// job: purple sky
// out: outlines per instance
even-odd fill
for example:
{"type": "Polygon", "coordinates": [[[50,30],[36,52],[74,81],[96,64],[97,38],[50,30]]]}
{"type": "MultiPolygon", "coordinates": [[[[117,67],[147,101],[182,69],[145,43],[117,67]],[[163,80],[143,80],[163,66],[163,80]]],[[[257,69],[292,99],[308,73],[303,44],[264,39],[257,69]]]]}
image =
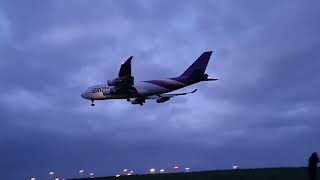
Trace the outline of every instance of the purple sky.
{"type": "Polygon", "coordinates": [[[280,1],[230,1],[150,1],[146,0],[132,1],[106,1],[76,0],[62,1],[36,0],[30,1],[0,0],[0,170],[2,179],[14,180],[27,179],[33,176],[45,179],[49,171],[56,171],[59,176],[68,177],[77,176],[78,169],[85,169],[100,175],[114,175],[124,168],[132,169],[139,173],[145,172],[150,168],[169,168],[175,165],[186,166],[194,170],[225,169],[237,164],[241,167],[253,168],[258,167],[304,166],[311,152],[320,150],[320,95],[320,46],[319,1],[288,0],[280,1]],[[144,80],[175,76],[181,74],[203,51],[214,50],[206,73],[218,77],[219,81],[196,84],[178,92],[200,89],[197,93],[184,97],[178,97],[160,105],[150,100],[143,107],[131,105],[124,100],[98,101],[93,109],[89,102],[81,98],[80,93],[91,84],[104,83],[117,75],[121,62],[132,55],[132,70],[136,80],[144,80]]]}

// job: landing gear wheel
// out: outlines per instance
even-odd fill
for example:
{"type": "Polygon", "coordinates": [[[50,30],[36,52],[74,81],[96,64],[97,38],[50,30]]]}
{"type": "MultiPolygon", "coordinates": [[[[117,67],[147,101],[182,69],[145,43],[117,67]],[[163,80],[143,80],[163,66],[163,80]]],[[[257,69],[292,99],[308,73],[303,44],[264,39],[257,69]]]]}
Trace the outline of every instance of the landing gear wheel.
{"type": "Polygon", "coordinates": [[[93,99],[91,105],[91,106],[95,106],[94,101],[93,99]]]}

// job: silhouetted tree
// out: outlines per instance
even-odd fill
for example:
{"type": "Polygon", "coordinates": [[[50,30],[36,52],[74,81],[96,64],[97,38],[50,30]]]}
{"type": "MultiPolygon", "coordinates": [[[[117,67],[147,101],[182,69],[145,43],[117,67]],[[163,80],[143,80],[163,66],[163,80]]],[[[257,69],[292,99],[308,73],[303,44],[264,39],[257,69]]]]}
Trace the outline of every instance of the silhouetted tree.
{"type": "Polygon", "coordinates": [[[319,163],[319,159],[316,152],[312,153],[312,154],[309,159],[309,166],[308,164],[309,172],[309,179],[312,180],[316,180],[317,172],[317,163],[319,163]]]}

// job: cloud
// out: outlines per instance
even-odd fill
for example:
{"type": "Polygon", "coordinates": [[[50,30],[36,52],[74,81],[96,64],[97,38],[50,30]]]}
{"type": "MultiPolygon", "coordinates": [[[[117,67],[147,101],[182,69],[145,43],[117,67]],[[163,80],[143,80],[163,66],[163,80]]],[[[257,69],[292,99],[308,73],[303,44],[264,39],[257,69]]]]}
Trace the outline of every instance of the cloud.
{"type": "Polygon", "coordinates": [[[12,36],[12,34],[10,22],[9,20],[1,9],[0,10],[0,38],[1,40],[0,45],[4,45],[8,43],[10,43],[12,36]]]}
{"type": "Polygon", "coordinates": [[[142,0],[126,2],[113,1],[103,2],[70,1],[66,2],[37,1],[32,3],[8,1],[4,0],[1,4],[0,17],[0,34],[10,38],[0,42],[0,82],[0,136],[0,155],[5,158],[0,163],[0,168],[8,172],[5,179],[19,179],[31,176],[45,177],[49,171],[55,170],[62,176],[76,176],[79,167],[89,169],[100,175],[112,175],[125,166],[135,169],[141,174],[150,167],[169,167],[175,164],[190,166],[195,170],[230,168],[235,162],[243,167],[301,166],[310,152],[320,149],[317,141],[319,124],[318,67],[320,41],[317,35],[320,29],[318,23],[319,13],[316,5],[294,1],[269,2],[205,1],[198,2],[166,1],[151,2],[142,0]],[[88,101],[80,98],[80,94],[90,85],[104,83],[115,76],[122,61],[133,55],[133,71],[136,80],[153,79],[176,76],[182,73],[202,52],[213,49],[213,55],[207,69],[209,76],[219,77],[220,81],[200,83],[179,91],[200,90],[191,96],[175,98],[163,105],[148,101],[143,107],[131,105],[124,100],[100,101],[93,109],[88,101]],[[21,160],[29,162],[28,167],[22,165],[21,160]]]}
{"type": "Polygon", "coordinates": [[[50,102],[44,100],[47,98],[38,94],[36,95],[22,89],[18,89],[20,90],[14,90],[1,95],[1,99],[2,103],[9,105],[7,106],[12,106],[13,109],[16,105],[17,105],[22,108],[28,110],[34,110],[32,111],[38,110],[44,108],[48,108],[50,102]],[[16,103],[19,102],[19,104],[16,103]]]}

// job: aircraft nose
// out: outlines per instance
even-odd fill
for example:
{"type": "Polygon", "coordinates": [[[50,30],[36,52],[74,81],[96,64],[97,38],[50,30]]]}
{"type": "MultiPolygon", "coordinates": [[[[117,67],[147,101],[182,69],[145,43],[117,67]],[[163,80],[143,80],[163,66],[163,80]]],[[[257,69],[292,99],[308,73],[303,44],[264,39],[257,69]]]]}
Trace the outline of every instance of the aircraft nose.
{"type": "Polygon", "coordinates": [[[88,99],[88,93],[87,92],[83,92],[81,95],[82,98],[87,99],[88,99]]]}

